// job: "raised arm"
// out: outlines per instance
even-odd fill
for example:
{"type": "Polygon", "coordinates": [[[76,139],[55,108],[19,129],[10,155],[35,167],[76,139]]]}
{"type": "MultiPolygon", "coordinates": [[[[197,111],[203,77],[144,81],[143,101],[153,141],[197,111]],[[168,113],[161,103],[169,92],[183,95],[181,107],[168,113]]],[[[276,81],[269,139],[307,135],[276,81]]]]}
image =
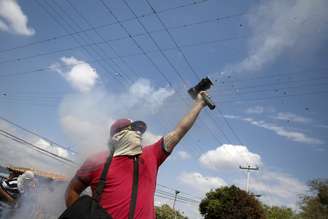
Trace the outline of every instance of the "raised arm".
{"type": "Polygon", "coordinates": [[[205,101],[203,99],[202,95],[203,93],[207,95],[208,94],[204,91],[203,91],[198,94],[190,111],[182,118],[173,131],[169,132],[165,137],[164,135],[164,147],[167,152],[171,152],[178,143],[184,136],[192,126],[197,118],[200,112],[206,105],[205,101]]]}

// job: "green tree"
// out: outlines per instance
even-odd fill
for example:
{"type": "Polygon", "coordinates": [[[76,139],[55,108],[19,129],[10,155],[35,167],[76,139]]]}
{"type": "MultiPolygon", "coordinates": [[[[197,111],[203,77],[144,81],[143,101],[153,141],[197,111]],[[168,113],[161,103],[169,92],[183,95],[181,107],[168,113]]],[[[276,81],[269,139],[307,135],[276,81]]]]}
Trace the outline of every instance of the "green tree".
{"type": "Polygon", "coordinates": [[[328,179],[317,179],[309,182],[310,194],[302,196],[301,198],[300,207],[301,210],[300,217],[304,219],[328,219],[328,179]]]}
{"type": "Polygon", "coordinates": [[[265,213],[266,219],[296,219],[296,215],[293,211],[293,210],[289,208],[283,207],[272,206],[270,207],[266,205],[263,206],[265,213]]]}
{"type": "Polygon", "coordinates": [[[173,218],[180,219],[188,219],[188,218],[183,216],[179,211],[176,211],[169,206],[170,205],[165,204],[159,207],[156,206],[156,219],[175,219],[173,218]]]}
{"type": "Polygon", "coordinates": [[[238,218],[243,219],[265,219],[264,211],[259,201],[253,196],[233,185],[229,187],[224,187],[213,190],[207,193],[205,198],[201,202],[199,208],[201,213],[205,219],[234,219],[238,218]]]}

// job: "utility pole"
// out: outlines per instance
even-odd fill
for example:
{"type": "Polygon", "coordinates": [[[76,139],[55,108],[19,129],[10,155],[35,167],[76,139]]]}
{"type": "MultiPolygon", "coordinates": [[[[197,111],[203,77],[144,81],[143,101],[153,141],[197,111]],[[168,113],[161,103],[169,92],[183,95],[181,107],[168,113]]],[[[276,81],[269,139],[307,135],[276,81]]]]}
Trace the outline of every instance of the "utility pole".
{"type": "Polygon", "coordinates": [[[173,208],[175,216],[176,219],[175,205],[175,201],[176,203],[177,195],[181,192],[177,190],[175,190],[175,195],[173,204],[173,208]]]}
{"type": "Polygon", "coordinates": [[[246,189],[247,194],[249,191],[249,183],[250,171],[258,171],[259,169],[259,167],[255,166],[256,167],[252,167],[249,165],[246,167],[239,166],[239,168],[243,170],[247,170],[247,176],[246,189]]]}

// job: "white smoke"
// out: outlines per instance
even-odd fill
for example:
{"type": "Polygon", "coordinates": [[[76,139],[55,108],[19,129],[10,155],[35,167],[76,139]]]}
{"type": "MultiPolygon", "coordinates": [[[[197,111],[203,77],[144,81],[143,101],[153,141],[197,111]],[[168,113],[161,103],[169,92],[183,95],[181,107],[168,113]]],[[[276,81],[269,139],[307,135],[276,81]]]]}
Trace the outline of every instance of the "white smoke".
{"type": "MultiPolygon", "coordinates": [[[[60,108],[60,121],[64,131],[77,147],[79,152],[81,152],[83,157],[91,154],[88,153],[106,149],[107,141],[108,143],[110,125],[115,120],[121,118],[128,118],[134,120],[146,120],[157,112],[162,108],[168,98],[175,93],[172,89],[163,87],[157,88],[151,85],[150,81],[146,79],[140,79],[132,84],[129,89],[121,93],[109,93],[101,89],[97,89],[91,92],[82,94],[74,94],[67,96],[63,101],[60,108]]],[[[155,139],[159,139],[157,135],[147,132],[144,136],[144,142],[148,144],[153,143],[155,139]]]]}

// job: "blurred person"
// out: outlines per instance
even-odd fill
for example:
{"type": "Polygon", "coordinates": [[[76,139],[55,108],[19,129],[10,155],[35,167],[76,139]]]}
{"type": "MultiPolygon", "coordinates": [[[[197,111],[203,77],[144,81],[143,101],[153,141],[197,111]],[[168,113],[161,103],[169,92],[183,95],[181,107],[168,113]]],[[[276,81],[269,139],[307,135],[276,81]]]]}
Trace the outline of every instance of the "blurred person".
{"type": "Polygon", "coordinates": [[[33,172],[31,171],[26,171],[22,174],[17,176],[16,174],[12,175],[12,174],[7,178],[2,178],[0,182],[0,218],[4,217],[6,214],[6,218],[13,213],[13,209],[15,209],[19,207],[19,202],[18,202],[20,198],[26,191],[26,190],[30,190],[31,188],[35,188],[36,184],[35,183],[35,176],[33,172]]]}
{"type": "Polygon", "coordinates": [[[2,200],[10,204],[15,203],[15,202],[20,196],[20,195],[24,193],[25,189],[31,187],[35,187],[35,177],[33,172],[31,171],[26,171],[22,174],[17,176],[10,175],[8,178],[3,178],[0,183],[0,189],[2,200]]]}
{"type": "MultiPolygon", "coordinates": [[[[134,218],[151,219],[155,219],[154,198],[158,169],[160,165],[164,162],[178,143],[193,125],[202,109],[207,106],[202,95],[207,95],[207,92],[202,91],[196,97],[190,110],[180,121],[174,129],[156,142],[148,146],[141,146],[142,135],[146,130],[146,124],[142,121],[132,121],[128,119],[120,119],[115,121],[110,128],[110,134],[109,145],[115,149],[112,161],[108,171],[104,189],[100,197],[100,205],[115,219],[128,219],[131,196],[133,179],[133,163],[134,157],[139,156],[139,177],[136,206],[134,213],[134,218]]],[[[107,158],[109,155],[109,150],[95,155],[88,158],[77,171],[75,175],[71,180],[66,190],[65,199],[67,207],[71,206],[80,196],[80,195],[87,187],[91,187],[93,198],[95,195],[95,190],[107,158]]]]}

